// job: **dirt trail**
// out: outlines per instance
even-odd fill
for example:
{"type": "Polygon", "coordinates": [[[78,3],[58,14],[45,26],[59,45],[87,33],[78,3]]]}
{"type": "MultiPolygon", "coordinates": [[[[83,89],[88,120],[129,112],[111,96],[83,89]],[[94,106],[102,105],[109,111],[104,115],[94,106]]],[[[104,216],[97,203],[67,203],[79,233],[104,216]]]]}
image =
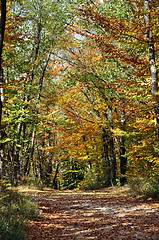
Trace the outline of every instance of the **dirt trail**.
{"type": "Polygon", "coordinates": [[[159,240],[159,203],[155,202],[150,202],[126,197],[125,189],[121,187],[120,191],[114,188],[104,189],[100,191],[56,191],[50,190],[35,192],[31,194],[35,202],[39,204],[40,217],[36,220],[31,222],[31,227],[28,234],[28,240],[70,240],[68,239],[79,240],[96,239],[101,240],[114,239],[112,240],[133,239],[148,239],[159,240]]]}

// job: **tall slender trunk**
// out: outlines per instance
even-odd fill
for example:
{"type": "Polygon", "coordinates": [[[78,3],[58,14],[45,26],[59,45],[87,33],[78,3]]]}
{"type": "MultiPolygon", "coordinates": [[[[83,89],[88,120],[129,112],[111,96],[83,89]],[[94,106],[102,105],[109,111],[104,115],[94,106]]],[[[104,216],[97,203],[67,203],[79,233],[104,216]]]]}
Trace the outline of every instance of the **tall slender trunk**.
{"type": "Polygon", "coordinates": [[[18,182],[21,178],[21,172],[20,155],[20,146],[19,148],[20,142],[20,137],[22,129],[22,122],[19,122],[17,128],[17,136],[18,140],[17,141],[13,143],[12,148],[11,155],[12,153],[12,162],[13,166],[12,173],[12,184],[15,186],[17,186],[18,182]]]}
{"type": "MultiPolygon", "coordinates": [[[[28,176],[30,171],[31,163],[32,158],[34,150],[34,143],[35,139],[33,127],[32,127],[29,134],[28,135],[28,141],[25,145],[25,150],[23,158],[24,158],[23,170],[23,174],[24,176],[28,176]]],[[[27,139],[26,138],[26,125],[24,122],[23,129],[23,140],[27,139]]],[[[24,146],[23,147],[24,149],[24,146]]]]}
{"type": "MultiPolygon", "coordinates": [[[[120,180],[120,184],[123,185],[127,182],[127,180],[125,176],[127,168],[127,157],[125,156],[126,152],[125,143],[125,139],[122,135],[120,138],[119,136],[120,148],[120,157],[119,155],[120,161],[120,173],[121,175],[120,180]]],[[[125,111],[123,110],[121,110],[121,129],[124,130],[125,130],[125,120],[126,122],[125,115],[125,111]]]]}
{"type": "Polygon", "coordinates": [[[110,138],[109,142],[110,152],[110,165],[111,179],[111,183],[112,185],[116,185],[116,156],[114,150],[114,140],[112,136],[112,131],[111,131],[113,128],[113,124],[112,109],[111,107],[108,108],[108,112],[110,127],[110,138]]]}
{"type": "MultiPolygon", "coordinates": [[[[4,132],[1,125],[2,117],[3,102],[4,98],[3,87],[4,80],[3,76],[2,61],[2,55],[3,43],[5,30],[6,16],[6,0],[1,0],[1,13],[0,30],[0,140],[3,140],[4,136],[4,132]]],[[[1,177],[3,177],[4,171],[4,144],[2,143],[0,143],[0,162],[1,168],[0,166],[1,173],[1,177]]]]}
{"type": "Polygon", "coordinates": [[[59,172],[59,168],[60,162],[57,162],[56,167],[55,173],[52,184],[54,189],[57,190],[58,188],[57,180],[57,176],[59,172]]]}
{"type": "MultiPolygon", "coordinates": [[[[52,171],[53,169],[52,162],[53,154],[55,153],[51,152],[50,155],[52,155],[47,157],[46,170],[45,184],[48,186],[50,185],[52,171]]],[[[49,135],[48,143],[48,147],[51,147],[50,137],[50,133],[49,135]]],[[[55,144],[52,145],[55,146],[55,144]]]]}
{"type": "MultiPolygon", "coordinates": [[[[35,169],[35,164],[33,163],[33,159],[35,144],[35,140],[36,130],[34,126],[33,127],[32,131],[31,129],[29,140],[31,137],[31,141],[27,143],[28,146],[26,147],[25,156],[25,160],[23,172],[24,175],[28,175],[30,171],[30,168],[32,162],[33,164],[33,171],[35,174],[33,175],[37,175],[35,169]]],[[[35,39],[35,43],[34,44],[35,48],[33,48],[33,52],[31,55],[29,61],[34,53],[34,63],[37,60],[40,48],[41,38],[41,34],[42,28],[41,24],[42,14],[42,8],[43,6],[41,1],[41,6],[38,18],[37,27],[37,35],[35,39]]],[[[35,65],[32,70],[31,76],[30,79],[30,86],[29,93],[26,97],[26,99],[29,103],[30,99],[30,96],[31,88],[33,84],[35,73],[35,65]]],[[[26,124],[24,127],[24,136],[25,134],[26,129],[26,124]]],[[[38,102],[39,95],[39,91],[38,94],[37,100],[38,102]]],[[[37,112],[36,110],[36,114],[37,116],[37,112]]],[[[39,81],[40,83],[40,80],[39,81]]],[[[35,177],[36,179],[36,176],[35,177]]]]}
{"type": "Polygon", "coordinates": [[[111,184],[111,176],[110,165],[110,161],[108,153],[108,133],[107,129],[103,128],[102,130],[103,134],[102,133],[103,145],[103,169],[104,167],[103,171],[105,176],[105,184],[106,186],[110,186],[111,184]]]}
{"type": "Polygon", "coordinates": [[[37,176],[36,175],[36,168],[35,170],[36,167],[33,160],[35,159],[33,159],[34,155],[35,143],[35,137],[36,133],[35,126],[32,133],[31,145],[29,151],[30,152],[29,159],[29,163],[28,164],[34,163],[33,164],[33,171],[35,174],[34,173],[35,176],[35,180],[37,176]]]}
{"type": "Polygon", "coordinates": [[[151,27],[150,5],[150,0],[144,0],[144,8],[146,12],[145,17],[146,26],[148,29],[146,35],[147,39],[148,37],[149,55],[149,59],[150,69],[151,77],[152,93],[153,97],[156,101],[156,106],[155,110],[156,116],[157,128],[158,138],[159,136],[159,100],[157,95],[158,89],[158,74],[156,64],[155,54],[154,41],[153,35],[151,27]]]}
{"type": "Polygon", "coordinates": [[[1,0],[1,14],[0,31],[0,131],[1,129],[1,124],[2,116],[3,100],[3,85],[2,87],[3,81],[3,77],[2,60],[2,55],[3,43],[5,30],[6,16],[6,0],[1,0]]]}

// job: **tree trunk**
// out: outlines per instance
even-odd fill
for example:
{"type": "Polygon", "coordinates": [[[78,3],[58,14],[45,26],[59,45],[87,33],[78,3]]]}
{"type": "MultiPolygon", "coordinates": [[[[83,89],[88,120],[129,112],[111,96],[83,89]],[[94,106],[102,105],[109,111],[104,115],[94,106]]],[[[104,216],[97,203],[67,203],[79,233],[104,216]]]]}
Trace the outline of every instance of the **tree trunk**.
{"type": "Polygon", "coordinates": [[[56,169],[55,174],[53,179],[53,183],[52,184],[54,189],[57,190],[58,188],[57,181],[57,177],[59,170],[59,163],[60,165],[59,161],[56,166],[56,169]]]}
{"type": "Polygon", "coordinates": [[[105,177],[105,184],[106,186],[110,186],[111,184],[111,178],[110,165],[110,161],[108,153],[108,134],[106,129],[104,128],[102,129],[103,133],[102,135],[103,143],[103,164],[104,172],[103,170],[105,177]]]}
{"type": "MultiPolygon", "coordinates": [[[[2,55],[3,43],[5,30],[6,14],[6,0],[1,0],[1,14],[0,31],[0,140],[3,140],[4,134],[1,124],[2,118],[3,100],[4,96],[3,90],[3,86],[2,86],[4,81],[3,77],[2,60],[2,55]]],[[[4,145],[2,142],[0,145],[0,159],[1,177],[3,177],[4,171],[4,165],[5,165],[3,161],[4,161],[4,145]]]]}
{"type": "Polygon", "coordinates": [[[112,136],[112,131],[111,131],[113,128],[113,124],[112,109],[111,107],[108,108],[108,112],[110,127],[110,138],[109,142],[110,152],[110,165],[111,179],[111,183],[112,185],[116,185],[116,157],[114,151],[114,140],[112,136]]]}
{"type": "MultiPolygon", "coordinates": [[[[120,146],[120,158],[119,156],[120,160],[120,175],[121,173],[120,182],[121,186],[123,186],[127,181],[126,177],[125,176],[127,168],[127,157],[124,155],[126,154],[125,141],[124,137],[123,136],[119,138],[120,146]]],[[[125,120],[126,122],[125,115],[125,111],[123,110],[121,110],[121,126],[122,130],[125,130],[125,120]]]]}
{"type": "Polygon", "coordinates": [[[158,76],[156,64],[155,55],[154,42],[152,30],[150,27],[151,25],[150,8],[150,1],[148,0],[144,0],[144,8],[147,13],[145,14],[145,18],[146,26],[148,29],[146,35],[147,39],[148,37],[149,55],[149,59],[150,69],[151,77],[152,93],[153,97],[156,101],[157,105],[155,109],[156,116],[157,128],[158,138],[159,136],[159,102],[157,94],[158,90],[158,76]]]}
{"type": "Polygon", "coordinates": [[[2,55],[3,43],[5,30],[6,14],[6,0],[1,0],[1,14],[0,31],[0,131],[1,129],[1,124],[2,116],[3,100],[3,87],[1,86],[3,83],[3,77],[2,60],[2,55]]]}

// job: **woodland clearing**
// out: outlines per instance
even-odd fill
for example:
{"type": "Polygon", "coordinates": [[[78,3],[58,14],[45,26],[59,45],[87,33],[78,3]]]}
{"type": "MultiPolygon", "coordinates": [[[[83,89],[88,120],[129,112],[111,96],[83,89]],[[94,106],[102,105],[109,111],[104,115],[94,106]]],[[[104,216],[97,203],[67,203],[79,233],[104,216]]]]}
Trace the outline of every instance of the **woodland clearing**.
{"type": "Polygon", "coordinates": [[[120,187],[122,188],[113,187],[92,191],[70,190],[56,191],[47,189],[42,191],[33,189],[20,189],[20,191],[24,192],[32,198],[39,206],[39,218],[31,221],[27,239],[30,240],[59,240],[76,239],[80,240],[89,239],[115,239],[119,240],[124,239],[152,239],[156,240],[159,239],[159,202],[149,199],[146,200],[141,197],[130,197],[128,188],[120,187]]]}

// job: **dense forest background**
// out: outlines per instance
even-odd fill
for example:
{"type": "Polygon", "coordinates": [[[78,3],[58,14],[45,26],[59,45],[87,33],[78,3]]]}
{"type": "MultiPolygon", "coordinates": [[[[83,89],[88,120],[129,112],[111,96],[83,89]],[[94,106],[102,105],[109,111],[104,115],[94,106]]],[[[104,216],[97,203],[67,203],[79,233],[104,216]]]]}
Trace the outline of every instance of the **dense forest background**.
{"type": "Polygon", "coordinates": [[[19,0],[13,1],[1,1],[0,50],[0,86],[1,90],[0,101],[0,174],[2,179],[14,185],[21,183],[37,183],[57,189],[73,189],[77,188],[94,189],[115,185],[123,185],[128,182],[132,187],[137,186],[138,191],[159,195],[159,108],[157,62],[159,51],[159,6],[157,0],[126,0],[95,1],[65,0],[19,0]]]}

